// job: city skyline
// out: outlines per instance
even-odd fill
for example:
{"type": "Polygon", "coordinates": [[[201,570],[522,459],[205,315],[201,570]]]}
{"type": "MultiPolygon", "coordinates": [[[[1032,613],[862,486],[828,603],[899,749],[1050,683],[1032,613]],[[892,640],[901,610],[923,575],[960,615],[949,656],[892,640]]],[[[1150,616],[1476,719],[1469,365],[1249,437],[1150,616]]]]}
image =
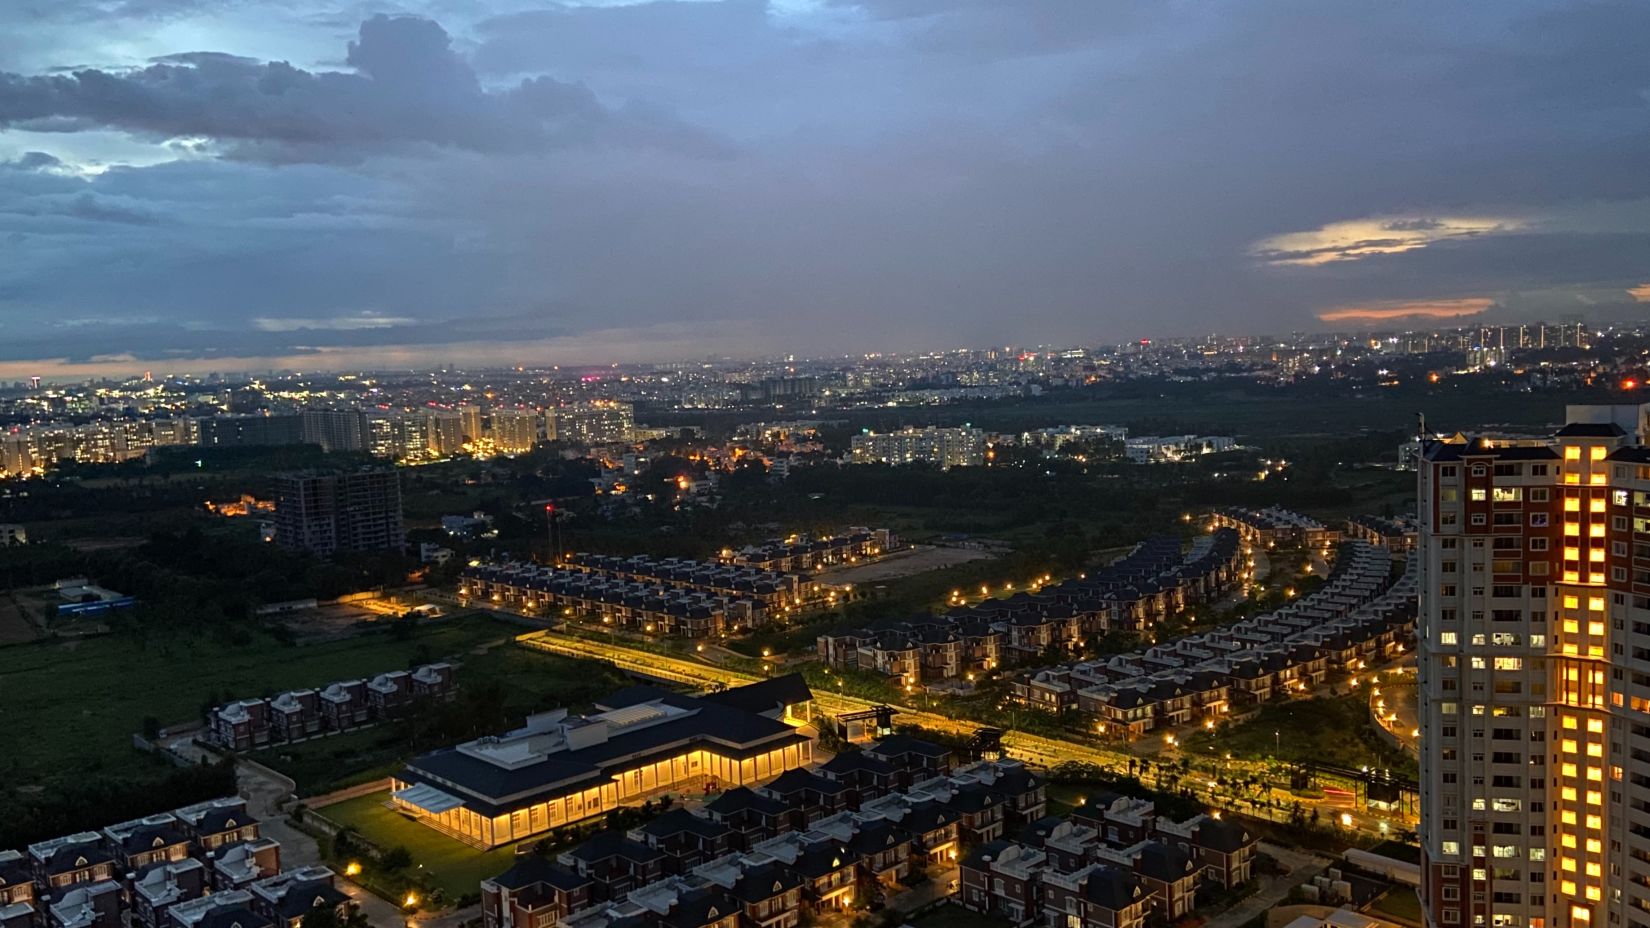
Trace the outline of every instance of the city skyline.
{"type": "Polygon", "coordinates": [[[811,0],[570,4],[517,2],[363,4],[82,0],[0,12],[0,231],[9,261],[0,275],[0,377],[165,369],[397,367],[647,361],[686,357],[916,349],[940,331],[957,344],[1083,343],[1191,333],[1427,322],[1639,319],[1650,291],[1644,96],[1650,69],[1625,40],[1650,24],[1633,4],[1516,3],[1471,10],[1419,4],[1329,10],[1291,6],[1023,4],[811,0]]]}

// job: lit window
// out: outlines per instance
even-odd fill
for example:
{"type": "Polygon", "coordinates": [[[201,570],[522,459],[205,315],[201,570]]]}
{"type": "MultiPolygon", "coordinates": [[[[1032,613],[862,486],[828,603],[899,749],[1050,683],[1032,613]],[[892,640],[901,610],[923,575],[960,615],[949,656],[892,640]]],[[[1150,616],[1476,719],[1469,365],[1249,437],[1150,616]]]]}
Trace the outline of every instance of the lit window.
{"type": "Polygon", "coordinates": [[[1604,732],[1604,721],[1599,718],[1589,718],[1587,724],[1587,730],[1591,733],[1598,734],[1604,732]]]}
{"type": "Polygon", "coordinates": [[[1581,448],[1578,446],[1569,446],[1564,448],[1564,458],[1567,460],[1579,460],[1581,457],[1581,448]]]}
{"type": "Polygon", "coordinates": [[[1588,604],[1589,611],[1598,612],[1604,611],[1605,607],[1605,599],[1601,597],[1589,597],[1588,604]]]}
{"type": "Polygon", "coordinates": [[[1604,459],[1608,450],[1602,446],[1594,446],[1589,449],[1590,459],[1596,461],[1604,459]]]}

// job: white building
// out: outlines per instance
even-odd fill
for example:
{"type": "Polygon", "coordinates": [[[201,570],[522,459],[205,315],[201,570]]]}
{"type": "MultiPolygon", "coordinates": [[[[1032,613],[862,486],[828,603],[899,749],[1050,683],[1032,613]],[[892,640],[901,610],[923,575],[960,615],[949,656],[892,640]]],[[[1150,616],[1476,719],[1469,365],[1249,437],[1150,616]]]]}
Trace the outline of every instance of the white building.
{"type": "Polygon", "coordinates": [[[971,427],[951,428],[929,427],[920,429],[907,428],[897,432],[885,433],[865,432],[851,439],[851,459],[855,464],[869,463],[906,464],[918,462],[933,463],[945,468],[957,466],[978,466],[984,464],[987,444],[983,430],[971,427]]]}

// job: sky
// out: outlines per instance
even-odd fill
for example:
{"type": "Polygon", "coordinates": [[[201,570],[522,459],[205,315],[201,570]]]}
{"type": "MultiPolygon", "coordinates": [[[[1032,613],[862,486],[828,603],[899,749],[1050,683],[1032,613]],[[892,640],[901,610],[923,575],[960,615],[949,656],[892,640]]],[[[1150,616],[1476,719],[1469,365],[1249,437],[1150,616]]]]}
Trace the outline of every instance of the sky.
{"type": "Polygon", "coordinates": [[[0,5],[0,376],[116,371],[382,368],[458,364],[600,363],[790,353],[811,356],[1001,344],[1099,344],[1143,337],[1552,319],[1639,320],[1650,314],[1650,11],[1646,2],[1197,0],[10,0],[0,5]]]}

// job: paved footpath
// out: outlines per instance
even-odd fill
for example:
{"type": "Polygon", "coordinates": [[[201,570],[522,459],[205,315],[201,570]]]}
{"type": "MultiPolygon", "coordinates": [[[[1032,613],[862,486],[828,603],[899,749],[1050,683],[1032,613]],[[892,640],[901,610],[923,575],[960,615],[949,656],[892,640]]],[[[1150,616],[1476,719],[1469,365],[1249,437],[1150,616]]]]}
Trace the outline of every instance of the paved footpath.
{"type": "MultiPolygon", "coordinates": [[[[280,843],[282,868],[288,870],[325,862],[316,838],[290,825],[281,807],[294,796],[295,784],[290,779],[263,765],[243,760],[236,764],[237,791],[247,801],[249,810],[259,817],[261,833],[280,843]]],[[[356,903],[373,928],[453,928],[480,915],[480,905],[433,915],[407,914],[394,904],[375,895],[339,874],[337,885],[356,903]]],[[[216,758],[191,740],[192,734],[171,739],[167,746],[183,756],[198,760],[216,758]]]]}
{"type": "Polygon", "coordinates": [[[1310,880],[1332,864],[1330,859],[1299,850],[1286,848],[1268,843],[1262,843],[1259,850],[1274,858],[1284,870],[1283,874],[1258,877],[1259,889],[1230,908],[1211,917],[1201,928],[1238,928],[1250,920],[1282,902],[1294,887],[1310,880]]]}

